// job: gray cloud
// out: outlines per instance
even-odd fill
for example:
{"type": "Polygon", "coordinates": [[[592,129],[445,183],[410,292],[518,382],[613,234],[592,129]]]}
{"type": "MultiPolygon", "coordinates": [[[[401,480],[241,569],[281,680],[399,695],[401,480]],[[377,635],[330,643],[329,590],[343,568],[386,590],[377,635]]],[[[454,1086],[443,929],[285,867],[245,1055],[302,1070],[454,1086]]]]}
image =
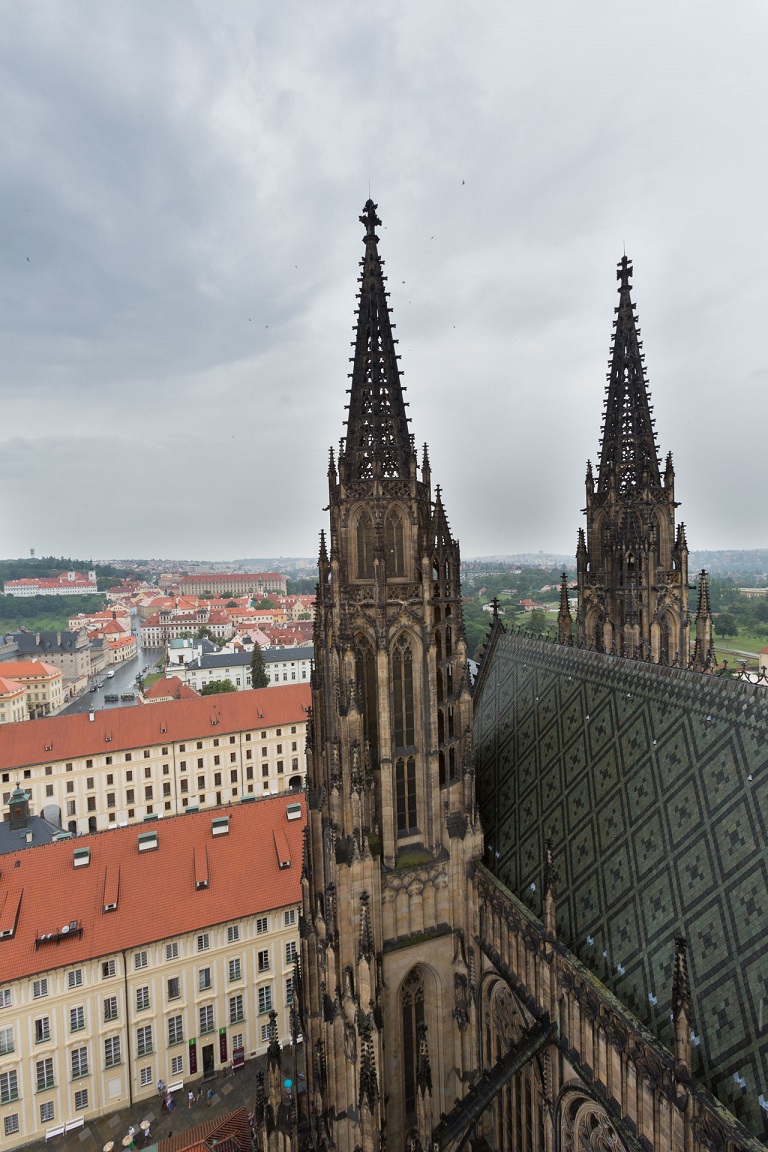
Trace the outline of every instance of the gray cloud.
{"type": "Polygon", "coordinates": [[[4,555],[37,550],[99,556],[311,554],[324,519],[326,453],[342,432],[360,233],[357,217],[370,185],[385,225],[380,232],[416,440],[429,440],[433,466],[465,554],[574,547],[587,457],[596,458],[615,290],[614,265],[624,246],[636,262],[635,287],[661,449],[675,452],[679,496],[692,547],[765,547],[763,500],[750,476],[760,464],[766,423],[764,201],[767,94],[765,13],[753,3],[723,8],[651,3],[628,10],[594,0],[577,10],[562,0],[534,9],[504,4],[394,3],[383,18],[351,1],[264,7],[242,4],[31,2],[0,16],[0,145],[0,330],[4,555]]]}

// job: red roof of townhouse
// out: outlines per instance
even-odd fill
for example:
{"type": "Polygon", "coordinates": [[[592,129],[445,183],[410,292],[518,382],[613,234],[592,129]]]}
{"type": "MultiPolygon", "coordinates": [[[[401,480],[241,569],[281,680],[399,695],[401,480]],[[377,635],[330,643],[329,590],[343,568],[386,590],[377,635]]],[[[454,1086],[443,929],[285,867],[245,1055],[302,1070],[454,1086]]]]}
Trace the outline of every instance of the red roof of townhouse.
{"type": "Polygon", "coordinates": [[[224,1152],[247,1152],[251,1147],[250,1131],[246,1107],[241,1107],[235,1111],[227,1114],[221,1118],[204,1121],[193,1128],[167,1137],[158,1141],[158,1152],[210,1152],[214,1148],[220,1149],[224,1152]]]}
{"type": "Polygon", "coordinates": [[[151,701],[189,699],[197,699],[201,695],[189,685],[185,683],[177,676],[172,676],[159,679],[143,692],[143,699],[151,701]]]}
{"type": "Polygon", "coordinates": [[[124,635],[127,629],[116,620],[112,619],[100,629],[102,635],[110,635],[114,636],[119,635],[124,635]]]}
{"type": "Polygon", "coordinates": [[[2,663],[2,672],[13,678],[49,678],[63,675],[61,669],[50,664],[37,660],[29,660],[25,661],[10,661],[2,663]]]}
{"type": "Polygon", "coordinates": [[[117,650],[123,647],[134,646],[136,645],[135,637],[123,635],[118,637],[112,638],[108,640],[109,647],[113,650],[117,650]]]}
{"type": "MultiPolygon", "coordinates": [[[[4,982],[52,968],[66,966],[275,908],[300,902],[305,802],[301,793],[284,795],[110,830],[4,854],[0,886],[0,931],[13,930],[2,942],[2,978],[4,982]],[[196,887],[194,858],[202,853],[207,865],[207,887],[196,887]],[[291,865],[282,868],[274,843],[287,844],[291,865]],[[228,817],[228,831],[214,835],[212,821],[228,817]],[[139,849],[141,838],[155,833],[158,847],[139,849]],[[88,863],[75,867],[73,853],[89,849],[88,863]],[[301,805],[301,819],[288,820],[287,805],[301,805]],[[115,892],[117,908],[105,911],[105,892],[115,892]],[[50,942],[40,942],[50,933],[50,942]]],[[[132,709],[155,715],[158,709],[132,709]]]]}
{"type": "Polygon", "coordinates": [[[0,676],[0,696],[13,696],[27,691],[26,686],[8,677],[0,676]]]}
{"type": "Polygon", "coordinates": [[[156,704],[153,708],[124,707],[40,719],[35,721],[0,725],[0,768],[5,769],[132,749],[167,744],[245,730],[292,724],[304,721],[312,700],[309,684],[293,684],[156,704]]]}

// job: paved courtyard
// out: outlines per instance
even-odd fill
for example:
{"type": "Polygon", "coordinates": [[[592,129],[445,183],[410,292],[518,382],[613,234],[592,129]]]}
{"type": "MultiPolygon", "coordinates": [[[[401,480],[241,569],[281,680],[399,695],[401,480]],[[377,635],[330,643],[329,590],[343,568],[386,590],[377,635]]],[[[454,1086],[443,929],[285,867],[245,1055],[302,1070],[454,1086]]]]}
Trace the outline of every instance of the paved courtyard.
{"type": "MultiPolygon", "coordinates": [[[[255,1105],[258,1071],[264,1071],[266,1080],[266,1057],[249,1061],[233,1075],[223,1073],[204,1081],[204,1094],[201,1100],[188,1107],[188,1093],[191,1087],[196,1093],[201,1081],[200,1077],[184,1083],[184,1087],[174,1093],[175,1106],[170,1114],[161,1108],[162,1098],[157,1094],[134,1105],[86,1122],[83,1128],[45,1141],[34,1141],[24,1146],[30,1149],[44,1149],[48,1152],[100,1152],[109,1141],[114,1142],[114,1152],[123,1152],[122,1141],[132,1124],[136,1130],[136,1150],[156,1150],[157,1140],[178,1135],[207,1120],[220,1117],[244,1105],[250,1113],[255,1105]],[[143,1141],[140,1125],[143,1120],[151,1121],[148,1140],[143,1141]],[[207,1102],[207,1091],[212,1088],[214,1093],[209,1106],[207,1102]]],[[[283,1052],[282,1069],[284,1079],[293,1079],[293,1061],[291,1049],[287,1046],[283,1052]]],[[[299,1067],[303,1067],[301,1045],[298,1053],[299,1067]]]]}

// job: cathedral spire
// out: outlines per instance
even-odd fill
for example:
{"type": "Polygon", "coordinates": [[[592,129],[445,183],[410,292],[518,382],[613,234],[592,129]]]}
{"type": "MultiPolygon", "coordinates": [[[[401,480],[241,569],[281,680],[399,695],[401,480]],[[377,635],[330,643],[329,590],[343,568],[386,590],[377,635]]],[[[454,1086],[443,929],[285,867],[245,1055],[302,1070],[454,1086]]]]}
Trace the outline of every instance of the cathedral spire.
{"type": "Polygon", "coordinates": [[[572,631],[572,617],[569,604],[567,581],[567,575],[565,571],[562,574],[560,590],[560,597],[558,617],[558,641],[562,644],[573,644],[572,631]]]}
{"type": "Polygon", "coordinates": [[[657,447],[641,349],[642,345],[630,293],[631,288],[632,264],[625,255],[618,264],[619,296],[605,407],[603,435],[599,467],[599,491],[607,491],[612,482],[620,493],[638,491],[647,485],[658,488],[661,482],[657,447]]]}
{"type": "Polygon", "coordinates": [[[378,254],[378,238],[374,229],[382,223],[376,213],[377,205],[369,199],[359,220],[365,227],[365,253],[362,264],[347,432],[343,451],[340,456],[341,479],[352,480],[370,477],[374,475],[407,478],[415,471],[415,456],[409,431],[395,345],[384,284],[383,263],[378,254]]]}

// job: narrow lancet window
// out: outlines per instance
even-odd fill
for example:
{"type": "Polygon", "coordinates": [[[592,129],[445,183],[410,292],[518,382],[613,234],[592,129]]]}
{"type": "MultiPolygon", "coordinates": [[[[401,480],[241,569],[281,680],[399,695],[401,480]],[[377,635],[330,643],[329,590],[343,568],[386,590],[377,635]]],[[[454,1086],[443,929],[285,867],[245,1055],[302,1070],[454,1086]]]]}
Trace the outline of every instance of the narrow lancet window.
{"type": "Polygon", "coordinates": [[[372,579],[374,574],[373,555],[374,551],[373,524],[367,513],[361,513],[357,523],[357,574],[359,579],[372,579]]]}
{"type": "Polygon", "coordinates": [[[399,513],[395,511],[390,516],[387,522],[386,537],[387,576],[403,576],[405,571],[404,552],[404,532],[402,520],[399,513]]]}

